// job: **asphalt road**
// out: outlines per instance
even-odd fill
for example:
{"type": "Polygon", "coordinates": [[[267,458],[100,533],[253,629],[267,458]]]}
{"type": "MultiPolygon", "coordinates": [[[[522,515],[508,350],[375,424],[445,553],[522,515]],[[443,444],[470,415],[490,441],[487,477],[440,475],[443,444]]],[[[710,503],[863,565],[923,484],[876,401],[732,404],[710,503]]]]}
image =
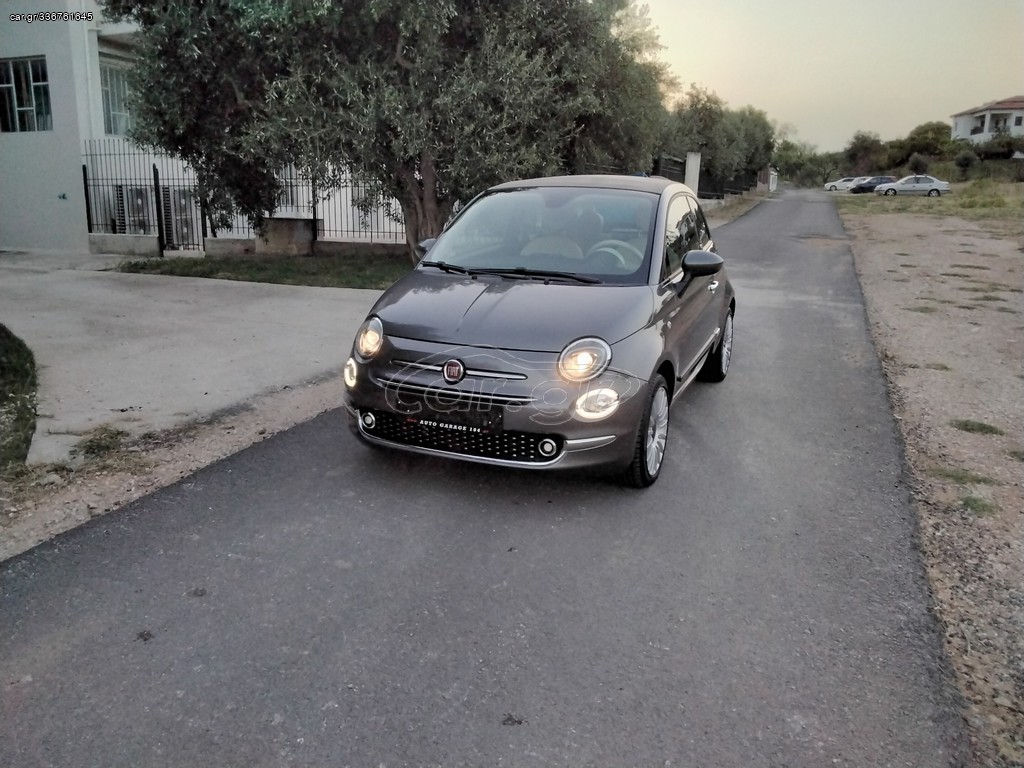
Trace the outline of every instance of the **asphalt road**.
{"type": "Polygon", "coordinates": [[[635,492],[587,475],[530,474],[371,450],[354,442],[336,411],[297,427],[0,566],[0,766],[763,766],[952,766],[963,762],[967,740],[929,601],[897,436],[848,249],[835,210],[822,193],[786,193],[715,233],[739,292],[734,363],[726,383],[694,385],[673,410],[667,465],[654,488],[635,492]]]}

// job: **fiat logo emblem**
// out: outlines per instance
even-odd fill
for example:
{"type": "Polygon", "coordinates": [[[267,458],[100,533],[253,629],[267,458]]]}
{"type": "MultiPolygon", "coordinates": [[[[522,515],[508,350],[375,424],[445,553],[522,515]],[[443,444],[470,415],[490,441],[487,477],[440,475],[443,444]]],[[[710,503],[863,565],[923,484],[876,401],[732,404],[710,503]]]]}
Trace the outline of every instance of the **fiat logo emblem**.
{"type": "Polygon", "coordinates": [[[459,360],[453,359],[445,362],[443,366],[442,373],[445,382],[449,384],[455,384],[461,381],[464,377],[466,372],[464,364],[459,360]]]}

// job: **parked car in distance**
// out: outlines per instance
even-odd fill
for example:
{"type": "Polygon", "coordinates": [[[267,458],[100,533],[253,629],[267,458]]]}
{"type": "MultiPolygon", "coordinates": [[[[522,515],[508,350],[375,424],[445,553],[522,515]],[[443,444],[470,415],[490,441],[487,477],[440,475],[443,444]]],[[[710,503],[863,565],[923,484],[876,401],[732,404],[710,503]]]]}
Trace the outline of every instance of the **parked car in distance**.
{"type": "Polygon", "coordinates": [[[896,178],[892,176],[872,176],[859,181],[849,187],[849,192],[855,194],[861,194],[873,191],[878,185],[888,183],[895,182],[896,178]]]}
{"type": "Polygon", "coordinates": [[[891,183],[878,185],[874,190],[876,194],[894,196],[898,194],[905,195],[918,195],[937,196],[950,192],[950,182],[943,181],[928,175],[910,175],[891,183]]]}
{"type": "Polygon", "coordinates": [[[826,182],[824,186],[825,191],[833,191],[846,190],[856,181],[857,177],[844,177],[834,181],[826,182]]]}
{"type": "Polygon", "coordinates": [[[455,216],[438,237],[419,244],[423,255],[417,266],[382,294],[359,329],[344,369],[345,401],[353,431],[366,444],[502,466],[540,470],[596,466],[619,475],[628,486],[647,487],[657,480],[668,448],[669,407],[694,379],[722,382],[729,370],[733,347],[734,292],[695,194],[685,185],[660,177],[593,175],[522,180],[496,185],[476,197],[455,216]]]}

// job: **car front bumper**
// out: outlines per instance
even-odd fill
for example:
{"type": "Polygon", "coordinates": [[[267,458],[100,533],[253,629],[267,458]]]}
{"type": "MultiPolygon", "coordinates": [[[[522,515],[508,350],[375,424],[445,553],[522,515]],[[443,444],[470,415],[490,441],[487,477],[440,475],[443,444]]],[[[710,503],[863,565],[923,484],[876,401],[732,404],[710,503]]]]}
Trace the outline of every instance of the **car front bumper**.
{"type": "Polygon", "coordinates": [[[648,382],[610,369],[590,382],[568,383],[557,375],[557,355],[447,346],[407,340],[390,340],[372,362],[349,361],[345,399],[352,429],[365,442],[413,452],[491,464],[543,470],[585,467],[626,467],[633,457],[648,382]],[[615,392],[615,407],[599,418],[579,411],[578,402],[599,392],[615,392]],[[459,360],[467,370],[463,380],[448,384],[442,373],[445,361],[459,360]]]}

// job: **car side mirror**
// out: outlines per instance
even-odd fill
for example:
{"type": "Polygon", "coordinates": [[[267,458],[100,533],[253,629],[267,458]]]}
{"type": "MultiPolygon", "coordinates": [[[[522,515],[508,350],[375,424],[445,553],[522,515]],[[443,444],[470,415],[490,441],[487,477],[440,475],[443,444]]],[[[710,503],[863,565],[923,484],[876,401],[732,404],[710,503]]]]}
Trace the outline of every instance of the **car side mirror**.
{"type": "Polygon", "coordinates": [[[419,242],[415,247],[415,251],[418,258],[422,259],[430,249],[436,242],[437,238],[428,238],[419,242]]]}
{"type": "Polygon", "coordinates": [[[682,264],[684,274],[691,277],[706,276],[716,274],[722,269],[724,261],[721,257],[711,251],[699,250],[691,250],[685,254],[682,264]]]}

